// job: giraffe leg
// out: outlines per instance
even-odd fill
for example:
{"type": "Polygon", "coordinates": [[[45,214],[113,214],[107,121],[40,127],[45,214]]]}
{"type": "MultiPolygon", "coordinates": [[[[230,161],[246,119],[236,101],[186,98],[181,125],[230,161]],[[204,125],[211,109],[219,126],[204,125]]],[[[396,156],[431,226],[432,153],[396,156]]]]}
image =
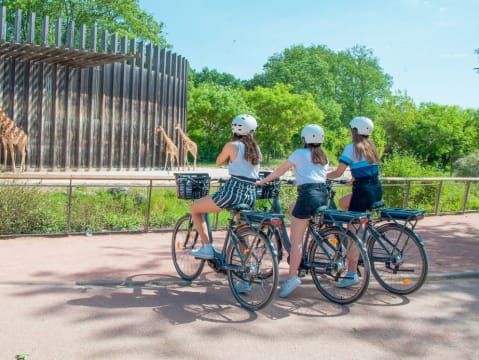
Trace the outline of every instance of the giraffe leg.
{"type": "Polygon", "coordinates": [[[21,171],[26,171],[26,165],[25,161],[26,157],[26,146],[24,146],[21,151],[21,171]]]}
{"type": "Polygon", "coordinates": [[[12,172],[14,172],[16,171],[15,158],[14,148],[13,143],[9,142],[8,145],[10,153],[11,160],[12,164],[12,172]]]}
{"type": "Polygon", "coordinates": [[[7,168],[7,144],[4,142],[2,142],[3,157],[4,161],[4,170],[8,169],[7,168]]]}
{"type": "MultiPolygon", "coordinates": [[[[169,153],[166,153],[166,159],[165,163],[164,170],[167,170],[168,163],[168,159],[170,158],[170,155],[169,153]]],[[[171,159],[170,159],[170,163],[171,163],[171,159]]]]}

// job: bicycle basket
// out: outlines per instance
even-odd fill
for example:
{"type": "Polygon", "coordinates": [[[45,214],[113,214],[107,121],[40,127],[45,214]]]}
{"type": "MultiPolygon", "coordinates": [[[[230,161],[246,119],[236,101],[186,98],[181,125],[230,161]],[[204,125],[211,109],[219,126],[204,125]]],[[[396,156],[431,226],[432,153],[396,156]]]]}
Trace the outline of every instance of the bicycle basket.
{"type": "MultiPolygon", "coordinates": [[[[275,189],[279,189],[280,183],[280,179],[278,178],[261,186],[257,186],[256,189],[256,198],[259,199],[270,199],[274,197],[274,193],[275,189]]],[[[259,176],[260,180],[265,178],[266,177],[272,172],[269,171],[260,171],[259,176]]]]}
{"type": "Polygon", "coordinates": [[[210,186],[210,181],[211,179],[208,173],[175,173],[176,183],[177,197],[180,199],[198,199],[208,194],[210,186]]]}

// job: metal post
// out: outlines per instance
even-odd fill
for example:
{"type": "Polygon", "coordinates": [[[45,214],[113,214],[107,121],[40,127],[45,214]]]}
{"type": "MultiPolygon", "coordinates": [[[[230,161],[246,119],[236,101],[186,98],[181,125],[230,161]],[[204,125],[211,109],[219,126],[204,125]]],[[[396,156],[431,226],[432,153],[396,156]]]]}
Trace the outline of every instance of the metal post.
{"type": "Polygon", "coordinates": [[[70,235],[71,231],[71,214],[72,194],[72,178],[70,178],[68,190],[68,197],[67,202],[66,217],[67,215],[66,222],[66,234],[69,235],[70,235]]]}
{"type": "Polygon", "coordinates": [[[146,209],[145,219],[144,228],[144,232],[147,233],[149,229],[149,224],[150,212],[152,197],[152,180],[149,181],[148,196],[148,205],[146,209]]]}
{"type": "Polygon", "coordinates": [[[437,215],[439,210],[440,194],[441,196],[443,181],[440,181],[439,184],[436,194],[435,201],[435,208],[434,212],[436,216],[437,215]]]}
{"type": "Polygon", "coordinates": [[[465,213],[466,205],[467,205],[468,193],[469,195],[470,186],[471,182],[467,181],[466,181],[465,185],[465,189],[464,194],[462,206],[462,212],[465,213]]]}

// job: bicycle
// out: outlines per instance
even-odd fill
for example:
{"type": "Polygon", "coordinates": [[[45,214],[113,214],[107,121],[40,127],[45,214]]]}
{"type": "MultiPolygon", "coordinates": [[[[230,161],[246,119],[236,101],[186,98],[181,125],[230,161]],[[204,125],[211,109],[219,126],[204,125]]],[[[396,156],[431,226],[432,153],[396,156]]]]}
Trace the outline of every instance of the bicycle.
{"type": "MultiPolygon", "coordinates": [[[[259,228],[268,225],[273,225],[282,215],[255,211],[243,204],[228,209],[229,215],[224,242],[220,251],[214,250],[214,258],[208,260],[195,258],[190,255],[191,250],[202,245],[198,233],[194,227],[191,214],[184,215],[176,223],[173,231],[171,247],[174,266],[181,278],[188,281],[192,281],[200,275],[206,262],[215,272],[226,274],[230,288],[235,298],[241,306],[251,311],[260,310],[270,303],[278,284],[279,270],[276,251],[270,240],[259,228]]],[[[211,180],[208,174],[189,173],[175,173],[178,199],[198,199],[208,194],[211,180]]],[[[205,214],[208,238],[211,243],[213,238],[211,223],[209,215],[205,214]]],[[[224,183],[223,179],[218,179],[218,183],[224,183]]]]}
{"type": "MultiPolygon", "coordinates": [[[[359,299],[367,289],[370,277],[370,268],[367,251],[363,243],[349,227],[356,228],[369,220],[366,213],[332,210],[326,206],[318,209],[310,219],[303,243],[302,248],[301,262],[298,271],[298,277],[304,277],[309,271],[316,287],[322,295],[331,301],[340,304],[349,304],[359,299]],[[358,275],[359,283],[348,287],[340,287],[336,286],[341,279],[351,279],[347,275],[347,269],[349,254],[353,246],[357,246],[359,250],[360,265],[358,265],[358,275]]],[[[264,207],[263,211],[269,211],[276,214],[282,212],[279,197],[281,181],[292,185],[292,180],[277,179],[258,188],[257,199],[268,199],[268,205],[264,207]]],[[[289,255],[291,244],[287,231],[284,217],[281,217],[279,226],[270,226],[264,230],[272,240],[277,249],[279,261],[284,249],[289,255]]],[[[261,177],[266,177],[269,172],[260,172],[261,177]]]]}
{"type": "MultiPolygon", "coordinates": [[[[424,218],[425,211],[416,209],[386,208],[383,200],[373,203],[365,231],[360,231],[359,237],[366,245],[373,275],[380,285],[389,292],[402,295],[411,294],[422,286],[427,276],[428,270],[428,256],[422,239],[414,230],[418,221],[424,218]]],[[[334,196],[336,192],[333,188],[333,183],[346,183],[342,180],[330,180],[329,207],[335,208],[334,196]]]]}

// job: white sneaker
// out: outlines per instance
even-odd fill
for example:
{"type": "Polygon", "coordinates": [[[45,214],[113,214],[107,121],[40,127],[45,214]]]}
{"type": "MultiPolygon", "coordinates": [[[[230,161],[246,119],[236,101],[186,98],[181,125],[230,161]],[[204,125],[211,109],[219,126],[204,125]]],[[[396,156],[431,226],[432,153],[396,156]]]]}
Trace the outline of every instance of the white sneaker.
{"type": "Polygon", "coordinates": [[[240,281],[235,284],[235,288],[238,293],[242,293],[246,294],[250,292],[251,292],[252,288],[250,284],[244,281],[240,281]]]}
{"type": "Polygon", "coordinates": [[[301,284],[301,280],[296,276],[294,276],[290,278],[286,280],[285,280],[279,294],[279,297],[285,297],[291,293],[293,291],[301,284]]]}
{"type": "Polygon", "coordinates": [[[202,245],[199,249],[195,249],[191,250],[190,255],[196,257],[194,258],[209,259],[213,259],[214,257],[214,253],[213,246],[210,244],[202,244],[202,245]]]}
{"type": "Polygon", "coordinates": [[[343,278],[338,282],[336,283],[336,287],[341,288],[347,287],[358,284],[359,283],[359,279],[357,273],[348,273],[345,278],[343,278]]]}

